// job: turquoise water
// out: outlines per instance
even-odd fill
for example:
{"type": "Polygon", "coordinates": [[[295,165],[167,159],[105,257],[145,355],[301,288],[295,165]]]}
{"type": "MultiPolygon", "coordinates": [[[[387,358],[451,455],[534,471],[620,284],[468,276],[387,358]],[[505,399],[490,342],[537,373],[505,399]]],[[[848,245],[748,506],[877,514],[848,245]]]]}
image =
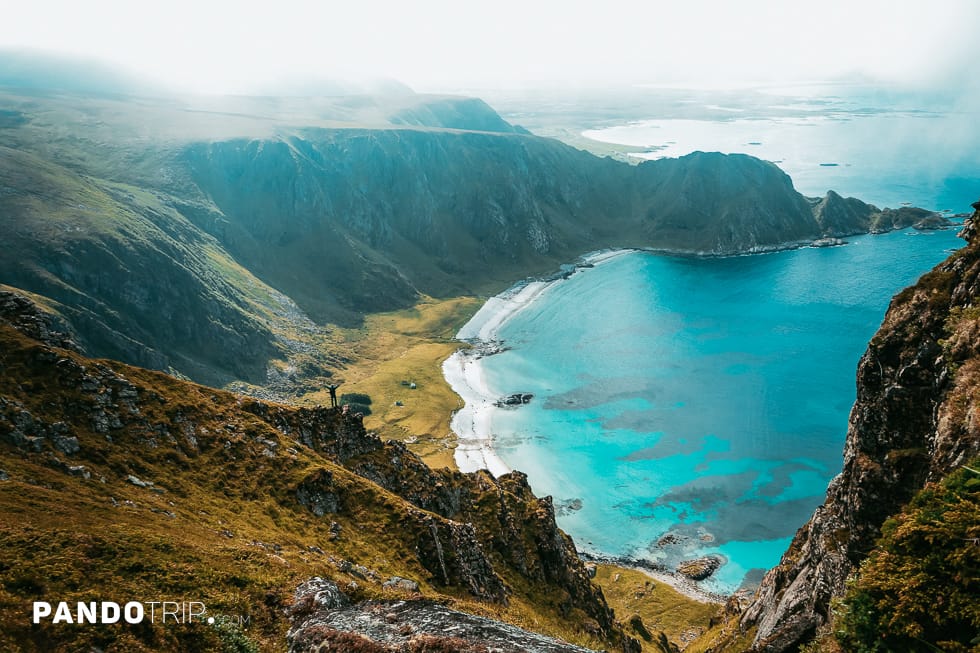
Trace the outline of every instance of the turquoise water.
{"type": "Polygon", "coordinates": [[[638,253],[625,255],[552,286],[537,302],[504,325],[499,335],[511,349],[483,360],[488,385],[498,393],[534,392],[532,404],[493,414],[497,453],[512,467],[526,472],[537,494],[552,495],[560,509],[559,522],[584,550],[649,559],[671,566],[683,559],[715,552],[728,561],[704,586],[713,591],[730,592],[776,563],[795,532],[823,500],[828,481],[840,470],[849,409],[854,400],[856,363],[881,320],[890,297],[961,245],[953,230],[929,233],[910,231],[853,238],[848,246],[719,259],[689,259],[638,253]],[[656,544],[666,533],[674,534],[673,543],[656,544]],[[579,498],[579,510],[567,504],[579,498]]]}

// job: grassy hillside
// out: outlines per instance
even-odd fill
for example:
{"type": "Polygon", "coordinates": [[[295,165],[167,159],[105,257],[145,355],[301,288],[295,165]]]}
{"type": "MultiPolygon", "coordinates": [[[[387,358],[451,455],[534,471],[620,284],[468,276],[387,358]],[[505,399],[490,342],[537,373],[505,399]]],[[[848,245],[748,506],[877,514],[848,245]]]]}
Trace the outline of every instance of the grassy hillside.
{"type": "MultiPolygon", "coordinates": [[[[283,614],[293,587],[314,574],[332,579],[357,599],[401,595],[381,584],[394,575],[417,580],[423,596],[587,645],[618,647],[622,637],[599,591],[592,586],[568,539],[556,529],[552,504],[533,497],[524,478],[433,472],[402,447],[383,443],[363,428],[361,421],[338,410],[300,409],[254,401],[111,361],[92,360],[34,340],[4,324],[0,328],[0,510],[4,515],[0,536],[4,550],[0,589],[0,646],[5,650],[76,650],[96,645],[104,650],[217,650],[220,639],[243,636],[268,651],[281,648],[286,625],[283,614]],[[250,616],[248,632],[232,633],[206,626],[101,627],[29,626],[29,609],[31,600],[205,601],[210,614],[250,616]]],[[[44,321],[23,311],[11,320],[30,330],[44,321]]]]}
{"type": "MultiPolygon", "coordinates": [[[[338,330],[353,359],[343,370],[344,382],[339,393],[365,393],[372,399],[371,414],[365,418],[365,425],[383,437],[401,441],[433,467],[455,467],[453,456],[455,441],[449,425],[452,412],[461,406],[461,400],[450,388],[441,371],[442,362],[460,346],[453,336],[482,303],[475,298],[458,298],[440,301],[427,299],[408,310],[367,316],[363,328],[338,330]]],[[[314,388],[296,399],[300,404],[329,404],[329,394],[326,390],[314,388]]]]}

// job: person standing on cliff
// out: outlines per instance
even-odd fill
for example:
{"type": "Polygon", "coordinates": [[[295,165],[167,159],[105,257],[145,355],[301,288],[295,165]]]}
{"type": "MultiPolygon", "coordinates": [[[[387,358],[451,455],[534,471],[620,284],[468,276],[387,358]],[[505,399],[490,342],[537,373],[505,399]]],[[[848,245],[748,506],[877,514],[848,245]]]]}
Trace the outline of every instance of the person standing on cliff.
{"type": "Polygon", "coordinates": [[[331,384],[327,386],[328,391],[329,390],[331,402],[331,407],[335,408],[338,407],[338,402],[337,398],[336,391],[340,384],[331,384]]]}

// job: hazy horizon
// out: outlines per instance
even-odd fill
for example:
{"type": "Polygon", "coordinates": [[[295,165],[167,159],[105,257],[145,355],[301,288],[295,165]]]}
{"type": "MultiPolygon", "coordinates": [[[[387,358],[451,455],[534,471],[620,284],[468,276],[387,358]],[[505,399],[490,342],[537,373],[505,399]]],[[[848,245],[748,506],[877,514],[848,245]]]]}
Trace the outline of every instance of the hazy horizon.
{"type": "Polygon", "coordinates": [[[726,88],[820,81],[847,80],[941,90],[961,87],[972,95],[976,87],[970,69],[980,50],[971,32],[980,22],[980,4],[959,0],[930,3],[873,1],[856,5],[838,0],[792,4],[756,1],[728,5],[701,0],[684,4],[613,2],[596,11],[595,5],[578,2],[463,4],[429,0],[403,5],[380,3],[313,5],[295,0],[280,1],[274,9],[254,3],[212,2],[200,5],[180,0],[168,4],[127,3],[104,0],[82,4],[53,0],[42,0],[9,8],[0,29],[0,49],[36,51],[112,64],[150,84],[195,93],[268,93],[322,80],[393,79],[421,92],[449,92],[456,89],[561,87],[586,88],[647,84],[683,87],[726,88]]]}

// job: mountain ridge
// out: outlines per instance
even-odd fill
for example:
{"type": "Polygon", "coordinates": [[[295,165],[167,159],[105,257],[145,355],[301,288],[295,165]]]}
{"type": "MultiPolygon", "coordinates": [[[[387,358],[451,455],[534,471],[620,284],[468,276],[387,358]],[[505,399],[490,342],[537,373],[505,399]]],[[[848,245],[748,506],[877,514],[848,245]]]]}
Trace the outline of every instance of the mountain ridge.
{"type": "MultiPolygon", "coordinates": [[[[222,104],[225,120],[171,103],[89,100],[66,107],[60,98],[8,96],[19,118],[0,133],[0,223],[12,246],[0,254],[0,282],[53,299],[91,352],[175,373],[220,387],[236,380],[262,386],[278,364],[304,369],[308,380],[327,378],[341,368],[343,355],[322,355],[328,325],[358,326],[364,314],[412,306],[421,296],[493,295],[524,276],[547,273],[591,250],[608,247],[639,247],[701,255],[726,255],[799,245],[826,236],[876,229],[884,212],[853,199],[850,213],[830,210],[838,203],[831,194],[815,208],[776,166],[744,155],[705,153],[632,165],[601,158],[510,126],[480,100],[400,95],[390,116],[410,111],[415,127],[388,124],[383,128],[297,126],[260,117],[259,107],[277,108],[302,120],[322,109],[339,116],[368,107],[374,116],[386,115],[385,99],[327,98],[329,111],[313,100],[244,98],[242,112],[222,104]],[[155,119],[158,136],[139,121],[140,115],[155,119]],[[498,131],[467,131],[450,125],[490,128],[498,131]],[[230,137],[227,128],[257,135],[230,137]]],[[[913,223],[917,216],[903,214],[887,222],[889,228],[913,223]]]]}

